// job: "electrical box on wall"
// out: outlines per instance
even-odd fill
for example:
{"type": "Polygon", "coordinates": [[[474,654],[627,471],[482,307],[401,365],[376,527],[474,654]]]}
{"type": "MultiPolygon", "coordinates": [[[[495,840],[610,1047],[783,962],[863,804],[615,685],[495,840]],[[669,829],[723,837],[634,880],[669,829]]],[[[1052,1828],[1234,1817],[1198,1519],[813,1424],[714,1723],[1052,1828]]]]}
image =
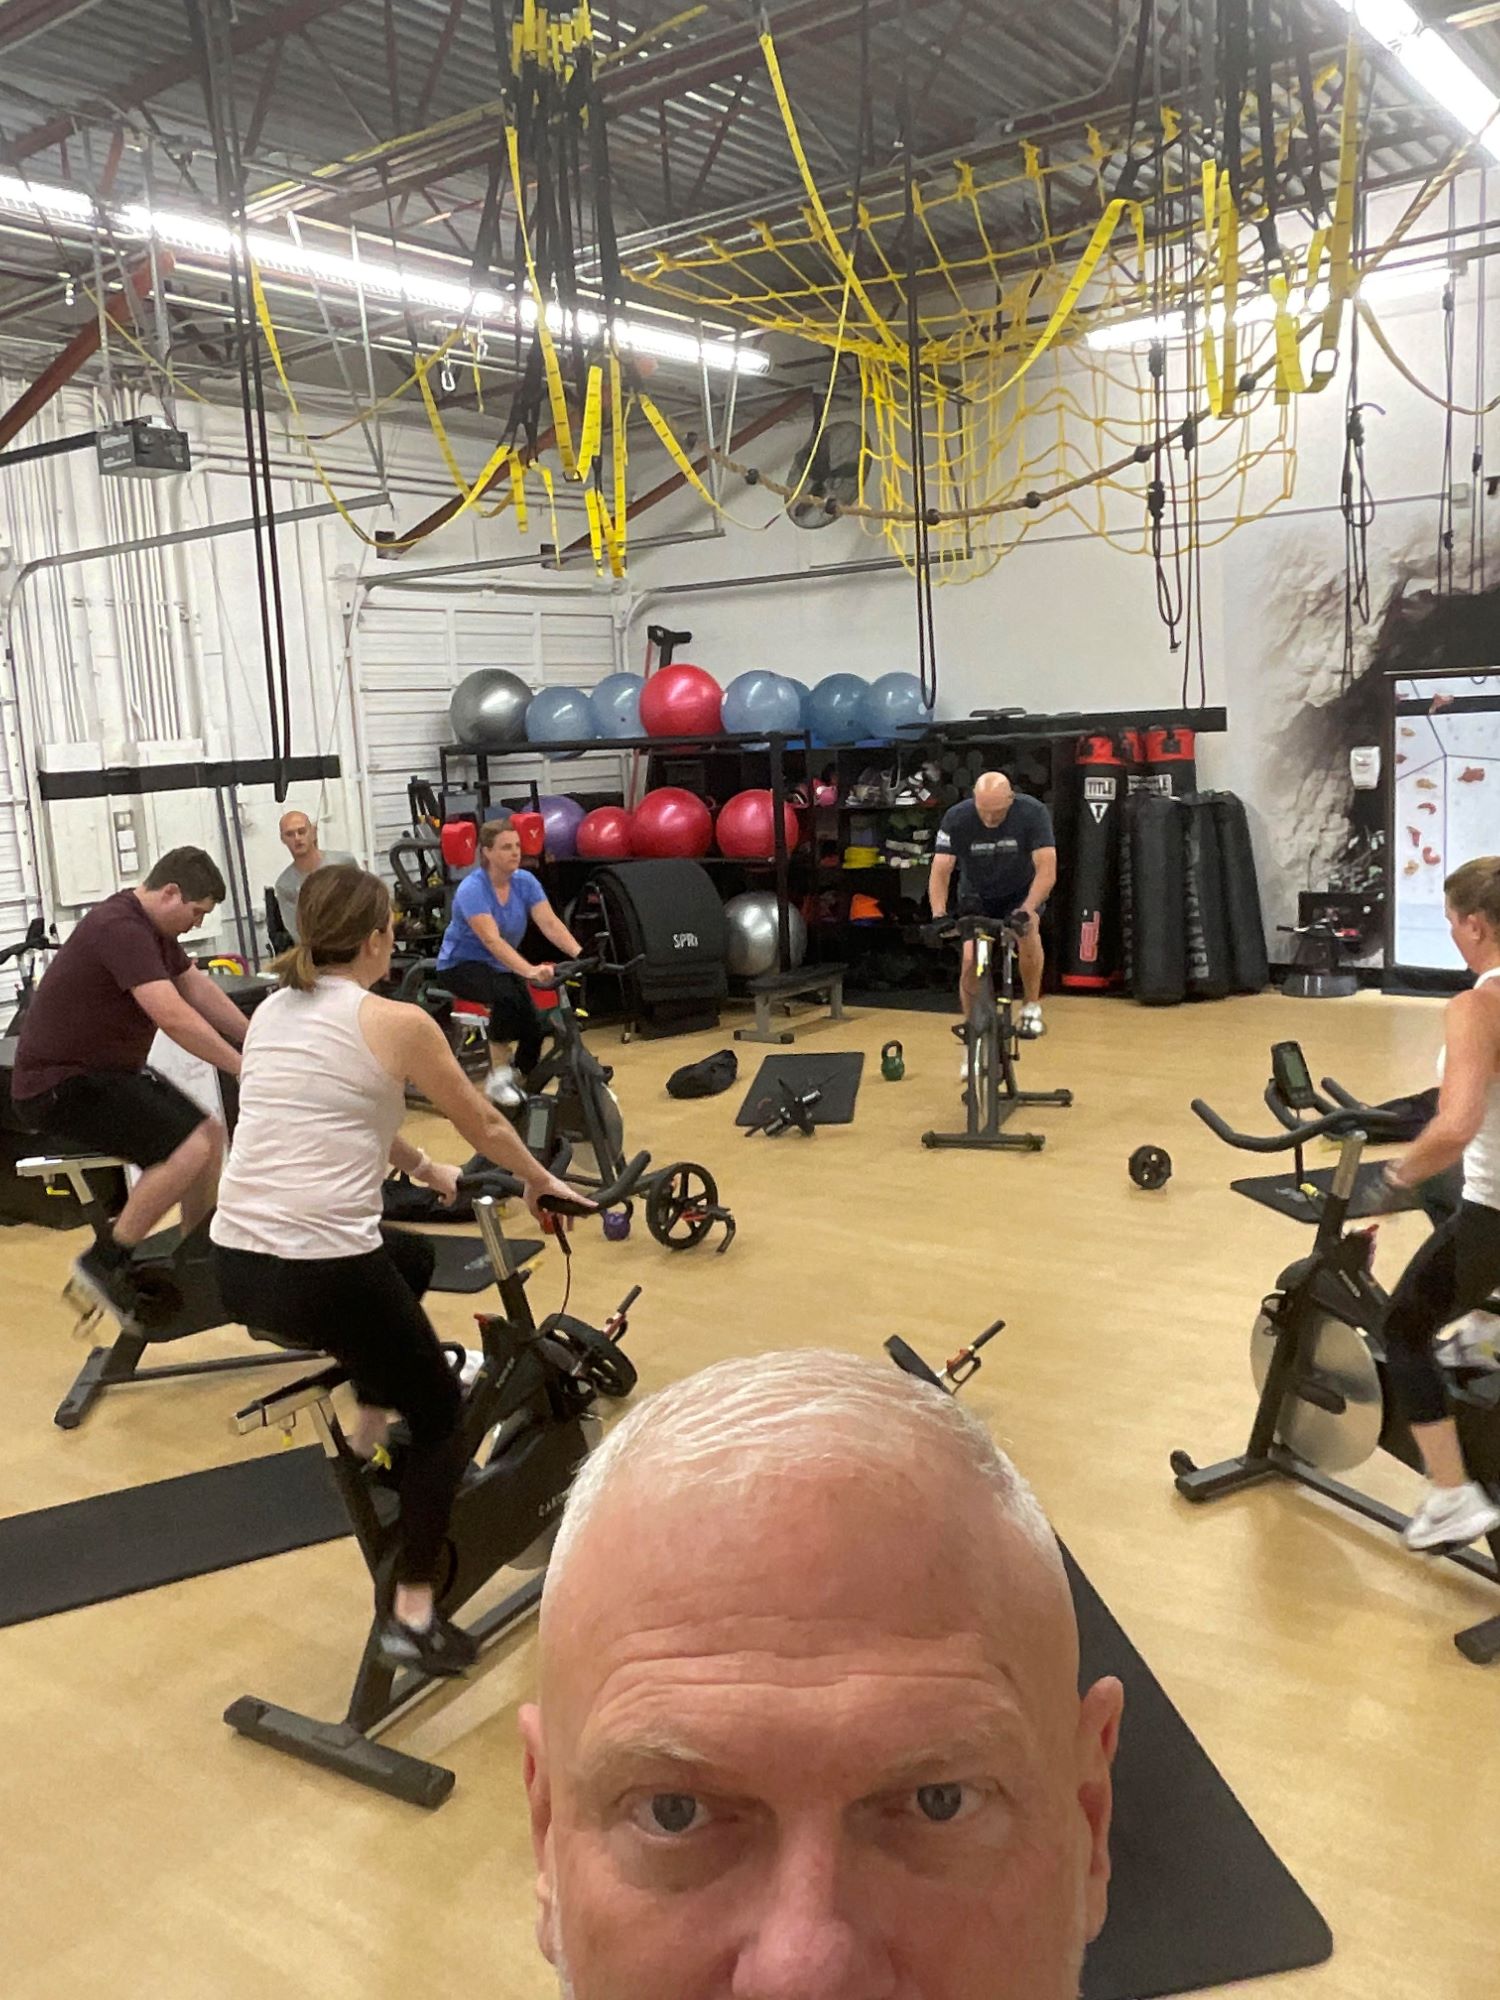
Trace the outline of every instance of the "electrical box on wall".
{"type": "Polygon", "coordinates": [[[98,430],[96,442],[97,457],[100,474],[151,477],[185,473],[192,467],[188,436],[182,431],[142,419],[132,419],[98,430]]]}
{"type": "Polygon", "coordinates": [[[45,806],[48,836],[52,859],[56,903],[61,907],[77,908],[91,905],[114,892],[119,885],[108,820],[97,799],[53,799],[45,806]]]}

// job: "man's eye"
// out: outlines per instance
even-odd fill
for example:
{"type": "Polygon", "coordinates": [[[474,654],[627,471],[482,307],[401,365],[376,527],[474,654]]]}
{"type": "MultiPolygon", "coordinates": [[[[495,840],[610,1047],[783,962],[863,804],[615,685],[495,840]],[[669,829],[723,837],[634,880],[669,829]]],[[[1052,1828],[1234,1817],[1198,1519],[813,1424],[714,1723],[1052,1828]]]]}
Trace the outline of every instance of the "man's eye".
{"type": "Polygon", "coordinates": [[[943,1824],[956,1819],[965,1808],[967,1787],[958,1782],[919,1786],[915,1794],[918,1811],[926,1819],[936,1824],[943,1824]]]}
{"type": "Polygon", "coordinates": [[[692,1794],[665,1792],[651,1795],[640,1803],[636,1812],[637,1823],[646,1831],[670,1835],[680,1835],[690,1831],[701,1818],[703,1809],[698,1799],[692,1794]]]}

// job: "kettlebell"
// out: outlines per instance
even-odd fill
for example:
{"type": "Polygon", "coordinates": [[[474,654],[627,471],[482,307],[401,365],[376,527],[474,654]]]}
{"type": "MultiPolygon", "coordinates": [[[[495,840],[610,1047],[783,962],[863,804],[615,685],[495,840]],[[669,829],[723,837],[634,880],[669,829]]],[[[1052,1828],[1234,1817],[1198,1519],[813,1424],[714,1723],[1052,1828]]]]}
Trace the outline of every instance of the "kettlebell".
{"type": "Polygon", "coordinates": [[[885,1044],[881,1051],[881,1073],[884,1080],[891,1081],[901,1081],[905,1075],[904,1051],[901,1042],[893,1039],[885,1044]]]}

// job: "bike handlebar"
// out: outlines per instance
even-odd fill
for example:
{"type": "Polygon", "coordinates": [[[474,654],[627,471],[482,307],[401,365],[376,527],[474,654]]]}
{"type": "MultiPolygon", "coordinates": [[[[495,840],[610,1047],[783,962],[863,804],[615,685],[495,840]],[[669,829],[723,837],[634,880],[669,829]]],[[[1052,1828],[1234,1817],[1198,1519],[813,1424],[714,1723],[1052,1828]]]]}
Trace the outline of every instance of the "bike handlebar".
{"type": "Polygon", "coordinates": [[[24,937],[0,949],[0,965],[34,951],[60,950],[60,940],[48,934],[41,919],[34,919],[24,937]]]}
{"type": "Polygon", "coordinates": [[[923,937],[937,942],[968,941],[984,936],[996,941],[1007,939],[1019,943],[1021,935],[1011,918],[995,918],[983,915],[945,916],[930,921],[921,927],[923,937]]]}
{"type": "Polygon", "coordinates": [[[1357,1104],[1335,1110],[1276,1134],[1259,1136],[1236,1131],[1205,1100],[1194,1098],[1190,1108],[1221,1140],[1237,1149],[1259,1153],[1288,1151],[1324,1134],[1343,1137],[1357,1131],[1374,1140],[1381,1138],[1382,1129],[1399,1124],[1399,1119],[1374,1107],[1357,1104]]]}
{"type": "MultiPolygon", "coordinates": [[[[580,1195],[576,1203],[549,1196],[542,1196],[539,1206],[547,1213],[583,1216],[622,1204],[632,1195],[649,1166],[650,1153],[642,1152],[629,1161],[614,1181],[605,1187],[580,1195]]],[[[524,1197],[524,1185],[518,1177],[498,1166],[460,1175],[457,1186],[461,1192],[483,1195],[524,1197]]]]}
{"type": "Polygon", "coordinates": [[[590,955],[556,964],[551,975],[533,979],[527,982],[539,991],[557,991],[596,972],[620,975],[630,972],[643,961],[645,954],[638,954],[632,960],[619,964],[611,962],[598,955],[590,955]]]}

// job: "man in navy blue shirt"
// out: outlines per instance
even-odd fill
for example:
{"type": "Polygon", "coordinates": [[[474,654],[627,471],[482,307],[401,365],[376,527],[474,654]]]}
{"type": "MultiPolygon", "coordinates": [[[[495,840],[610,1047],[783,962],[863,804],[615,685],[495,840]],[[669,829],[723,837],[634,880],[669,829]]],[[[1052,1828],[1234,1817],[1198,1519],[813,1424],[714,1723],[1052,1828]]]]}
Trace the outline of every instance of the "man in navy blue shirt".
{"type": "MultiPolygon", "coordinates": [[[[933,918],[949,914],[955,871],[959,882],[954,915],[979,914],[1000,918],[1015,916],[1022,935],[1018,953],[1024,998],[1017,1026],[1021,1035],[1034,1038],[1045,1032],[1040,1003],[1044,963],[1038,920],[1057,879],[1056,841],[1048,811],[1037,799],[1015,793],[1007,776],[988,771],[978,778],[972,797],[949,809],[939,827],[927,891],[933,918]]],[[[963,1018],[969,1019],[976,991],[972,944],[965,946],[960,991],[963,1018]]]]}

